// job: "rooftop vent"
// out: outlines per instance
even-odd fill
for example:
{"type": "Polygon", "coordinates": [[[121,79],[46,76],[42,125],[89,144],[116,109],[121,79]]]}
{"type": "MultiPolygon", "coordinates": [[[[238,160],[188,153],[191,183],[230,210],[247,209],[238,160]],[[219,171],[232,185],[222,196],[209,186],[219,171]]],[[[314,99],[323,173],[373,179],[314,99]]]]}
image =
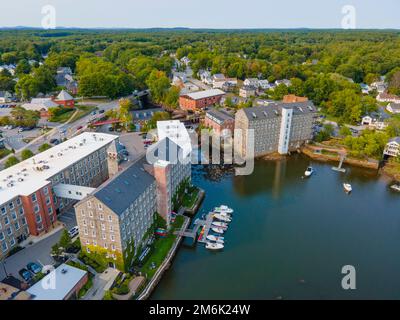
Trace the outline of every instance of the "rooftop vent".
{"type": "Polygon", "coordinates": [[[252,114],[253,118],[257,118],[257,115],[253,112],[252,114]]]}
{"type": "Polygon", "coordinates": [[[279,112],[276,110],[274,110],[274,113],[278,116],[279,116],[279,112]]]}
{"type": "Polygon", "coordinates": [[[63,268],[61,271],[62,274],[65,274],[69,271],[67,269],[63,268]]]}
{"type": "Polygon", "coordinates": [[[303,107],[298,107],[298,109],[302,112],[304,112],[302,108],[303,107]]]}
{"type": "Polygon", "coordinates": [[[268,115],[266,111],[263,111],[264,116],[267,117],[268,117],[268,115]]]}

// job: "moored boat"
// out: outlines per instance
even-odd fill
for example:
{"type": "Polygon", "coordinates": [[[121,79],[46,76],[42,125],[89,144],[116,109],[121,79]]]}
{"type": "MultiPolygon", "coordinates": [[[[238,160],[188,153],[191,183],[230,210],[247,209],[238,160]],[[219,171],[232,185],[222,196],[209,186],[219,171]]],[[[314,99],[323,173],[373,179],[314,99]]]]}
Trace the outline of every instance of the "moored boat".
{"type": "Polygon", "coordinates": [[[310,177],[314,172],[314,170],[311,166],[307,168],[305,172],[305,176],[308,177],[310,177]]]}
{"type": "Polygon", "coordinates": [[[224,248],[224,245],[219,243],[217,243],[207,242],[205,247],[207,248],[205,249],[214,250],[220,250],[224,248]]]}
{"type": "Polygon", "coordinates": [[[215,221],[211,223],[213,224],[211,225],[221,228],[226,228],[228,227],[227,223],[221,222],[217,222],[219,221],[215,222],[215,221]]]}
{"type": "Polygon", "coordinates": [[[214,217],[219,220],[224,222],[228,222],[228,223],[232,221],[231,218],[226,215],[219,214],[215,214],[214,217]]]}
{"type": "Polygon", "coordinates": [[[344,183],[343,186],[345,191],[348,193],[352,192],[352,188],[351,184],[347,183],[344,183]]]}
{"type": "Polygon", "coordinates": [[[395,184],[390,187],[392,190],[400,192],[400,184],[395,184]]]}
{"type": "Polygon", "coordinates": [[[233,213],[233,209],[232,209],[225,205],[221,205],[220,207],[216,207],[214,210],[214,212],[219,213],[233,213]]]}
{"type": "Polygon", "coordinates": [[[224,232],[224,230],[222,228],[214,227],[210,229],[216,233],[221,234],[225,233],[224,232]]]}
{"type": "Polygon", "coordinates": [[[209,235],[205,238],[210,241],[219,243],[224,244],[224,237],[215,236],[213,235],[209,235]]]}

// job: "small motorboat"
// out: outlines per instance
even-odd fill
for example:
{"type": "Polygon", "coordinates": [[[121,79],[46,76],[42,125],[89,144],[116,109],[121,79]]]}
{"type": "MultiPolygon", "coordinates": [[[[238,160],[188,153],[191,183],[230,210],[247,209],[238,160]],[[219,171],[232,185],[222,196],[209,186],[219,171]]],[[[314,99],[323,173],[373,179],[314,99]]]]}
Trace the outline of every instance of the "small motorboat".
{"type": "Polygon", "coordinates": [[[400,184],[395,184],[390,187],[392,190],[400,192],[400,184]]]}
{"type": "Polygon", "coordinates": [[[224,244],[224,237],[222,237],[211,235],[209,235],[205,238],[210,241],[215,242],[222,244],[224,244]]]}
{"type": "Polygon", "coordinates": [[[220,207],[217,207],[213,210],[217,213],[233,213],[233,209],[232,209],[225,205],[221,205],[220,207]]]}
{"type": "Polygon", "coordinates": [[[314,172],[314,170],[311,166],[307,168],[305,172],[305,177],[310,177],[314,172]]]}
{"type": "Polygon", "coordinates": [[[211,230],[218,234],[222,234],[224,233],[224,229],[216,227],[212,227],[214,228],[211,228],[211,230]]]}
{"type": "Polygon", "coordinates": [[[224,245],[219,243],[217,243],[207,242],[205,247],[207,248],[205,249],[214,250],[220,250],[224,248],[224,245]]]}
{"type": "Polygon", "coordinates": [[[218,221],[216,222],[212,222],[212,225],[220,228],[227,228],[228,226],[228,224],[223,222],[218,222],[218,221]]]}
{"type": "Polygon", "coordinates": [[[215,214],[214,217],[219,220],[225,222],[229,223],[230,222],[232,221],[231,218],[225,215],[219,214],[215,214]]]}
{"type": "Polygon", "coordinates": [[[351,184],[347,183],[344,183],[343,186],[345,191],[348,193],[352,192],[352,188],[351,184]]]}

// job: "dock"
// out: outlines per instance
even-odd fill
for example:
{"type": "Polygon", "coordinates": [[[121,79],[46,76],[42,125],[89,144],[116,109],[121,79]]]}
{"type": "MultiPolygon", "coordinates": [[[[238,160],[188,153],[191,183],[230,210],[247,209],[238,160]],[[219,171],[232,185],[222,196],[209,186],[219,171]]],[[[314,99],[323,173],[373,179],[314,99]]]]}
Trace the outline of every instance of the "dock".
{"type": "Polygon", "coordinates": [[[195,220],[193,229],[183,229],[175,231],[175,234],[184,237],[192,238],[195,242],[197,240],[198,232],[201,227],[205,228],[204,229],[204,233],[203,236],[201,240],[197,241],[201,243],[206,243],[207,241],[206,239],[212,227],[212,223],[214,220],[213,215],[215,214],[211,212],[209,213],[208,213],[205,220],[203,219],[199,219],[195,220]]]}

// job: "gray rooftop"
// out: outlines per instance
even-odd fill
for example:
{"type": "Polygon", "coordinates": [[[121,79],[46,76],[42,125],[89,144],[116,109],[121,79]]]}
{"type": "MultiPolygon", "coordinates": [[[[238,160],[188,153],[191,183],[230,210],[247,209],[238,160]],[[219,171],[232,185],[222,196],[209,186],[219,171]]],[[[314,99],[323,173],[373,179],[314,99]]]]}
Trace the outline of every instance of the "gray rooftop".
{"type": "Polygon", "coordinates": [[[258,120],[267,118],[271,118],[281,116],[281,110],[284,108],[293,109],[294,115],[298,115],[310,113],[316,113],[317,111],[314,105],[310,100],[305,102],[287,103],[278,102],[269,104],[269,105],[242,109],[249,120],[258,120]]]}
{"type": "Polygon", "coordinates": [[[214,108],[210,108],[206,113],[213,117],[221,121],[232,120],[235,118],[230,114],[224,110],[218,110],[214,108]]]}
{"type": "Polygon", "coordinates": [[[399,144],[400,144],[400,137],[395,137],[391,139],[390,138],[389,142],[395,142],[399,144]]]}
{"type": "Polygon", "coordinates": [[[97,199],[101,201],[117,214],[119,215],[123,213],[132,203],[136,199],[155,181],[154,177],[143,169],[146,162],[145,157],[142,157],[135,162],[125,170],[120,172],[97,189],[93,194],[97,199]]]}

